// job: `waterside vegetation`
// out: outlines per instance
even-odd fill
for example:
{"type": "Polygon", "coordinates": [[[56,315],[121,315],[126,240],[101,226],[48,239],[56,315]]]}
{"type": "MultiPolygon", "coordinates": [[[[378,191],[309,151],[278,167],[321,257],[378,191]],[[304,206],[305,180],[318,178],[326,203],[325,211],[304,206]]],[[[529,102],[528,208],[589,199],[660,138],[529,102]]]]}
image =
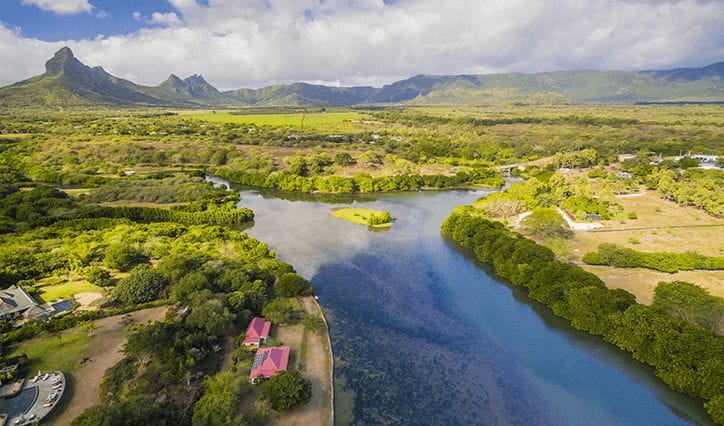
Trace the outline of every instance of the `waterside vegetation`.
{"type": "Polygon", "coordinates": [[[369,227],[382,229],[389,228],[393,226],[392,218],[389,212],[382,211],[364,208],[338,208],[332,210],[332,216],[336,218],[343,219],[351,222],[371,226],[369,227]]]}

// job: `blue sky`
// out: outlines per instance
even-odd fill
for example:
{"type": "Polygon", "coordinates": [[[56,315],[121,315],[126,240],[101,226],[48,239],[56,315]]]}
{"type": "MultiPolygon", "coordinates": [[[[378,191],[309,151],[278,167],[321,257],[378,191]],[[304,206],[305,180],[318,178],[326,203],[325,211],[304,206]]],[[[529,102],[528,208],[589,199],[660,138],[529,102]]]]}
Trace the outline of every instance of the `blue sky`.
{"type": "Polygon", "coordinates": [[[100,65],[117,76],[150,85],[157,84],[173,73],[184,77],[198,72],[219,88],[228,89],[298,81],[342,85],[380,85],[418,74],[479,74],[510,71],[529,72],[582,69],[621,70],[661,69],[686,66],[700,66],[724,60],[724,33],[721,29],[724,3],[720,0],[301,0],[0,0],[0,86],[44,72],[44,62],[59,48],[69,45],[79,59],[91,66],[100,65]]]}
{"type": "Polygon", "coordinates": [[[94,0],[90,2],[94,8],[92,12],[81,13],[69,15],[63,15],[44,10],[34,5],[23,5],[20,0],[0,0],[2,7],[0,14],[0,21],[7,26],[18,28],[23,36],[52,41],[75,39],[93,38],[99,35],[108,36],[131,33],[150,25],[142,20],[134,19],[133,12],[139,12],[145,16],[149,16],[154,12],[173,12],[174,8],[165,0],[94,0]]]}

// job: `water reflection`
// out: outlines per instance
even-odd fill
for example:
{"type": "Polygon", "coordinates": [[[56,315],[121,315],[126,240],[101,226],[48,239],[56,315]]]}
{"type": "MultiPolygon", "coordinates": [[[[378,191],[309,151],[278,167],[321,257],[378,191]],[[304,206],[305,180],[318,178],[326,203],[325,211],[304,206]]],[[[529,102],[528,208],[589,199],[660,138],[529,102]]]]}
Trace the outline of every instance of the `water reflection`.
{"type": "Polygon", "coordinates": [[[295,265],[301,274],[312,279],[322,304],[331,317],[331,335],[336,359],[337,423],[466,424],[673,424],[709,422],[699,402],[670,391],[644,366],[616,348],[571,327],[540,304],[530,301],[523,290],[493,278],[469,256],[441,236],[438,227],[455,205],[471,203],[482,194],[463,191],[379,195],[363,199],[347,195],[344,200],[291,200],[276,193],[244,190],[241,205],[255,210],[256,223],[248,232],[278,250],[279,257],[295,265]],[[372,233],[362,226],[330,217],[331,208],[357,203],[369,208],[389,211],[399,220],[387,233],[372,233]]]}

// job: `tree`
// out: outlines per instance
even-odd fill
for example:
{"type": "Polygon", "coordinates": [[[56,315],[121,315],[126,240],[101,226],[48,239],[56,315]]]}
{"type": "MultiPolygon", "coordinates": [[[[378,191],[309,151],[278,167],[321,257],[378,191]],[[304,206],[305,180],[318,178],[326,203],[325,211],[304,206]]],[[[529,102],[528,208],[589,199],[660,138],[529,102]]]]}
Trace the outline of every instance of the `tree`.
{"type": "Polygon", "coordinates": [[[269,400],[274,409],[280,411],[284,411],[304,405],[310,401],[312,394],[312,383],[307,379],[297,370],[291,370],[289,371],[282,371],[273,376],[261,385],[260,393],[263,398],[269,400]]]}
{"type": "Polygon", "coordinates": [[[673,319],[685,321],[702,327],[714,331],[724,315],[724,300],[709,294],[707,290],[691,283],[680,281],[661,282],[656,287],[652,306],[660,310],[673,319]]]}
{"type": "Polygon", "coordinates": [[[214,425],[212,426],[240,425],[244,424],[244,420],[240,412],[241,396],[249,390],[243,377],[239,374],[230,370],[227,370],[206,379],[204,393],[194,406],[191,422],[193,426],[199,426],[214,425]]]}
{"type": "Polygon", "coordinates": [[[278,297],[289,297],[304,296],[312,294],[313,289],[311,283],[302,277],[295,273],[284,273],[278,280],[275,287],[275,292],[278,297]]]}
{"type": "Polygon", "coordinates": [[[135,269],[126,277],[120,281],[112,293],[113,297],[119,300],[125,304],[138,304],[152,301],[158,298],[162,290],[167,286],[168,282],[164,276],[149,267],[140,267],[135,269]]]}
{"type": "Polygon", "coordinates": [[[220,299],[212,299],[204,302],[198,306],[195,306],[187,317],[185,322],[190,325],[204,330],[211,334],[219,336],[224,335],[231,327],[234,321],[235,317],[223,304],[220,299]]]}
{"type": "Polygon", "coordinates": [[[170,281],[174,282],[180,280],[192,271],[196,270],[200,265],[199,258],[200,254],[195,255],[187,254],[173,254],[163,258],[156,267],[157,271],[167,277],[170,281]]]}
{"type": "Polygon", "coordinates": [[[294,299],[275,299],[267,304],[262,310],[262,314],[265,318],[274,323],[281,324],[287,323],[298,316],[301,312],[298,302],[294,299]]]}
{"type": "Polygon", "coordinates": [[[528,234],[543,238],[570,238],[574,235],[566,222],[555,209],[549,208],[540,208],[533,211],[533,213],[526,217],[521,222],[521,228],[528,234]]]}
{"type": "Polygon", "coordinates": [[[186,275],[170,287],[169,296],[170,299],[175,302],[180,301],[189,301],[196,294],[200,291],[206,289],[208,286],[208,280],[205,274],[199,270],[186,275]]]}
{"type": "Polygon", "coordinates": [[[121,271],[127,271],[139,264],[147,261],[147,258],[138,250],[127,245],[116,244],[108,247],[105,254],[104,261],[105,265],[111,268],[121,271]]]}

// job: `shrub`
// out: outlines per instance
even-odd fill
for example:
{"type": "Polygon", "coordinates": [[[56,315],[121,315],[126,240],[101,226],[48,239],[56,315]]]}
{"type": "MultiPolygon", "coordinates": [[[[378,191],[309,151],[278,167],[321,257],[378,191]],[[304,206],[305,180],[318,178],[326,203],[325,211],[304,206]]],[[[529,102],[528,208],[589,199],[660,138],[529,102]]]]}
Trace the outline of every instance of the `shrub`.
{"type": "Polygon", "coordinates": [[[565,220],[560,215],[556,209],[548,208],[537,208],[530,215],[524,218],[521,222],[521,229],[532,235],[543,238],[571,238],[573,233],[565,220]]]}
{"type": "Polygon", "coordinates": [[[321,316],[314,315],[305,315],[302,320],[303,325],[305,330],[318,333],[325,328],[325,323],[321,316]]]}
{"type": "Polygon", "coordinates": [[[240,425],[245,423],[240,412],[241,396],[249,390],[242,376],[230,370],[227,370],[208,378],[204,383],[204,392],[202,396],[194,406],[191,422],[192,426],[211,425],[240,425]]]}
{"type": "Polygon", "coordinates": [[[302,277],[295,273],[284,273],[278,280],[276,284],[275,292],[278,297],[289,297],[304,296],[312,294],[313,289],[311,283],[302,277]]]}
{"type": "Polygon", "coordinates": [[[161,292],[167,286],[168,282],[164,276],[149,267],[141,267],[133,270],[128,276],[121,280],[113,291],[112,296],[125,304],[135,304],[149,302],[158,298],[161,292]]]}
{"type": "Polygon", "coordinates": [[[260,393],[263,398],[269,401],[274,409],[280,411],[284,411],[304,405],[310,401],[312,394],[312,383],[307,379],[297,370],[291,370],[289,371],[282,371],[271,377],[261,385],[260,393]]]}
{"type": "Polygon", "coordinates": [[[127,245],[116,244],[107,247],[104,259],[104,264],[109,267],[121,271],[127,271],[139,264],[147,261],[147,258],[138,250],[127,245]]]}
{"type": "Polygon", "coordinates": [[[634,212],[630,212],[627,214],[627,218],[633,220],[638,219],[638,217],[636,213],[634,212]]]}
{"type": "Polygon", "coordinates": [[[262,310],[262,314],[265,318],[274,323],[281,324],[287,323],[299,317],[301,310],[298,303],[295,299],[275,299],[267,304],[262,310]]]}
{"type": "Polygon", "coordinates": [[[84,276],[89,283],[100,286],[108,286],[111,282],[111,274],[107,270],[93,266],[92,266],[85,269],[84,276]]]}

